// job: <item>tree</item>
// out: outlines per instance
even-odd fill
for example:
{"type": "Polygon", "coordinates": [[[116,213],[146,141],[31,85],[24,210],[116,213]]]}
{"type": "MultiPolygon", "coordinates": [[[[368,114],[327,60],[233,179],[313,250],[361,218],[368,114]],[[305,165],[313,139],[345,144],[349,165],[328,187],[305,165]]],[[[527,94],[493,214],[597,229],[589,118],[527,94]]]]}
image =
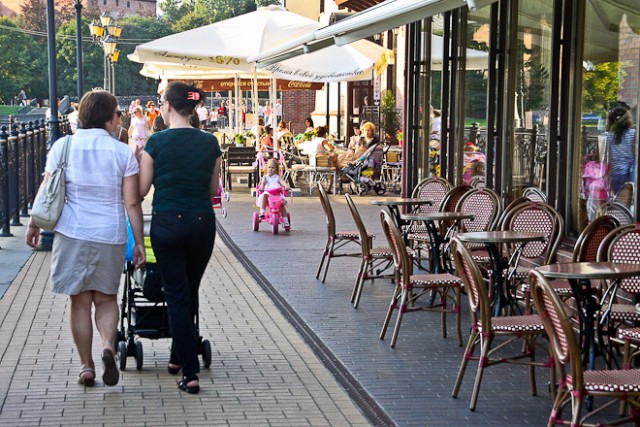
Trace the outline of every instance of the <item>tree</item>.
{"type": "Polygon", "coordinates": [[[3,57],[0,63],[0,97],[6,101],[12,99],[21,89],[25,90],[29,98],[43,98],[47,96],[47,67],[46,52],[36,42],[32,37],[21,32],[15,21],[5,17],[0,17],[0,42],[3,57]]]}
{"type": "Polygon", "coordinates": [[[396,101],[395,97],[391,91],[387,90],[381,102],[380,109],[380,113],[381,127],[387,140],[394,140],[398,130],[401,130],[400,118],[395,105],[396,101]]]}
{"type": "Polygon", "coordinates": [[[622,62],[615,61],[596,64],[592,64],[584,71],[583,78],[583,111],[588,112],[593,112],[605,116],[607,112],[618,99],[620,88],[626,75],[623,69],[626,64],[622,62]]]}
{"type": "MultiPolygon", "coordinates": [[[[26,0],[20,5],[21,15],[19,18],[20,27],[33,31],[46,31],[47,25],[47,20],[46,1],[42,0],[26,0]]],[[[55,0],[54,6],[55,10],[55,23],[56,29],[60,28],[62,24],[74,19],[75,13],[74,4],[73,0],[55,0]]],[[[46,43],[46,38],[44,42],[46,43]]]]}

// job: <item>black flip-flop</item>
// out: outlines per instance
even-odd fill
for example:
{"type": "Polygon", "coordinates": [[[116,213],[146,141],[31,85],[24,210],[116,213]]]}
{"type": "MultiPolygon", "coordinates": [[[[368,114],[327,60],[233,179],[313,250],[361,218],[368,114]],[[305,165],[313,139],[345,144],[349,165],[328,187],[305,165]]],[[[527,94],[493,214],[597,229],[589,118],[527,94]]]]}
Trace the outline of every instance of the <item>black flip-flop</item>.
{"type": "Polygon", "coordinates": [[[102,355],[102,360],[104,369],[102,378],[105,385],[114,386],[118,384],[119,379],[120,375],[117,367],[115,361],[115,356],[113,351],[109,349],[104,349],[102,355]]]}
{"type": "Polygon", "coordinates": [[[89,387],[94,386],[95,382],[95,370],[91,368],[87,367],[84,367],[80,372],[78,376],[78,383],[87,387],[89,387]],[[83,374],[86,374],[91,372],[92,376],[88,378],[83,374]]]}

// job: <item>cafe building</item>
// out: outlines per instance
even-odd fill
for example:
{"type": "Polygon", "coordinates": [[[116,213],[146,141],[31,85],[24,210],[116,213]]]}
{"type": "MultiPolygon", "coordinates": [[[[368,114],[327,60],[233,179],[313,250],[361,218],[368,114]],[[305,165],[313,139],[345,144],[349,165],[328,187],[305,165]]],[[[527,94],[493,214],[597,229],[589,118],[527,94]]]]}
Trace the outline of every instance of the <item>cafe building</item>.
{"type": "Polygon", "coordinates": [[[363,38],[374,39],[395,52],[394,61],[387,66],[378,81],[349,83],[342,130],[345,134],[363,93],[374,94],[374,85],[391,90],[401,111],[403,143],[403,190],[407,195],[421,179],[438,174],[455,185],[469,183],[466,158],[472,150],[485,164],[474,168],[474,185],[484,185],[497,191],[506,203],[520,195],[526,187],[537,187],[564,217],[567,237],[577,236],[609,200],[625,204],[633,221],[637,221],[638,153],[640,80],[640,11],[635,0],[386,0],[336,0],[329,8],[326,1],[321,10],[335,8],[341,17],[326,26],[281,48],[267,52],[258,59],[262,65],[284,58],[300,55],[334,43],[339,45],[363,38]],[[441,123],[434,133],[434,119],[441,123]]]}

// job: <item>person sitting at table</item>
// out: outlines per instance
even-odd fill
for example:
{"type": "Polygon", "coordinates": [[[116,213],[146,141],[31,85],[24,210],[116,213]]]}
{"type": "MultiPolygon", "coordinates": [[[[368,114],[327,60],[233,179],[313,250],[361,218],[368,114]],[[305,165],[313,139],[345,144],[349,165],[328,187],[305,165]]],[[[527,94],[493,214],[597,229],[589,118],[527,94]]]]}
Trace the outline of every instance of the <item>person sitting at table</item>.
{"type": "Polygon", "coordinates": [[[260,141],[260,150],[264,156],[270,157],[273,151],[274,147],[273,136],[273,130],[269,124],[265,128],[265,132],[262,137],[260,141]]]}

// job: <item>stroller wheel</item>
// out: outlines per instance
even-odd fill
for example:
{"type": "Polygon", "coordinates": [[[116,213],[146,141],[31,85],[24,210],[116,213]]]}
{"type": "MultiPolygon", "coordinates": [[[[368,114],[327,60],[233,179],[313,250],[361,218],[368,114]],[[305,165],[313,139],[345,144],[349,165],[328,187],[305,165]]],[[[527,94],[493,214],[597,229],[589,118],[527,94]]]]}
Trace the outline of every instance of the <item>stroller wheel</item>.
{"type": "Polygon", "coordinates": [[[212,359],[212,352],[211,345],[209,341],[210,340],[203,340],[202,344],[203,350],[202,358],[203,360],[204,367],[208,369],[211,365],[212,359]]]}
{"type": "Polygon", "coordinates": [[[374,186],[374,191],[379,195],[383,195],[386,191],[386,187],[384,183],[380,182],[374,186]]]}
{"type": "Polygon", "coordinates": [[[124,341],[119,341],[118,346],[119,365],[119,369],[122,371],[126,370],[127,348],[126,342],[124,341]]]}
{"type": "Polygon", "coordinates": [[[365,196],[367,193],[369,189],[368,185],[365,183],[359,183],[357,187],[357,192],[359,196],[365,196]]]}
{"type": "Polygon", "coordinates": [[[135,358],[136,360],[136,369],[141,372],[143,365],[143,347],[142,342],[138,341],[137,340],[135,344],[136,350],[135,358]]]}

